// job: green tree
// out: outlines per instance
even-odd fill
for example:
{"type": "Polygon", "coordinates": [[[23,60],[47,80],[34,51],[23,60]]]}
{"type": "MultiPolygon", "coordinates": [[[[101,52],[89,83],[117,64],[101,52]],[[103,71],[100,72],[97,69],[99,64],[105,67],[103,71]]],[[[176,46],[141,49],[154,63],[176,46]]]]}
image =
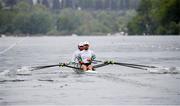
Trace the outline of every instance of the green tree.
{"type": "Polygon", "coordinates": [[[32,7],[31,6],[28,2],[24,1],[22,1],[18,3],[14,8],[15,11],[19,12],[28,13],[32,11],[32,7]]]}
{"type": "Polygon", "coordinates": [[[15,25],[15,29],[14,33],[21,33],[19,34],[23,33],[25,34],[30,33],[29,29],[30,17],[32,15],[23,13],[19,13],[14,17],[13,22],[14,27],[15,25]]]}
{"type": "Polygon", "coordinates": [[[80,18],[76,15],[75,11],[74,11],[71,9],[66,9],[62,11],[61,12],[57,21],[57,30],[61,32],[63,32],[63,34],[70,34],[74,33],[74,32],[80,25],[80,18]]]}
{"type": "Polygon", "coordinates": [[[141,0],[141,2],[137,11],[138,13],[132,20],[128,25],[129,34],[144,34],[142,33],[151,34],[160,34],[160,35],[164,34],[168,35],[173,34],[179,35],[180,33],[180,29],[179,25],[180,19],[180,11],[179,13],[180,7],[180,1],[178,0],[141,0]],[[137,30],[138,28],[140,30],[137,30]],[[134,30],[135,28],[136,30],[134,30]]]}
{"type": "Polygon", "coordinates": [[[28,29],[31,34],[41,34],[39,33],[45,34],[51,30],[52,26],[52,19],[50,15],[45,13],[32,13],[32,15],[30,17],[28,25],[28,29]]]}
{"type": "Polygon", "coordinates": [[[159,12],[155,17],[160,24],[160,26],[164,26],[165,30],[166,29],[165,33],[168,34],[178,34],[176,35],[180,34],[180,30],[178,29],[180,29],[179,25],[180,21],[180,1],[178,0],[166,0],[162,1],[160,6],[157,7],[157,8],[159,12]]]}
{"type": "Polygon", "coordinates": [[[0,10],[0,33],[10,33],[14,32],[14,27],[12,23],[13,23],[13,18],[15,15],[15,13],[11,11],[6,11],[0,10]]]}
{"type": "Polygon", "coordinates": [[[0,0],[0,12],[3,7],[2,4],[2,1],[0,0]]]}

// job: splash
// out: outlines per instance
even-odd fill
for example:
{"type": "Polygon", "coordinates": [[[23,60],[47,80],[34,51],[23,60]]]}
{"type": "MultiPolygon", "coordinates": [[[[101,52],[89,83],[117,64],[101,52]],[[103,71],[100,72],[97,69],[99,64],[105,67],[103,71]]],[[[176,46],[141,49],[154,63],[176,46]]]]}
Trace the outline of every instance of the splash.
{"type": "Polygon", "coordinates": [[[10,70],[5,70],[1,72],[0,75],[1,76],[7,76],[9,74],[10,70]]]}
{"type": "Polygon", "coordinates": [[[16,70],[16,75],[32,75],[32,71],[33,69],[31,67],[27,66],[22,66],[24,67],[20,67],[20,68],[16,70]]]}
{"type": "Polygon", "coordinates": [[[180,68],[176,67],[157,67],[159,68],[149,69],[147,70],[151,73],[158,74],[179,74],[180,72],[180,68]]]}

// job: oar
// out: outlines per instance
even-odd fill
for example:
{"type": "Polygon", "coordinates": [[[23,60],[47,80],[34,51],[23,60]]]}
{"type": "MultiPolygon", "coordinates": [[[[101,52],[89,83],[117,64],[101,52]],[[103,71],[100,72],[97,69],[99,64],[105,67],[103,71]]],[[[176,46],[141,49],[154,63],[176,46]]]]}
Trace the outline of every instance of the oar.
{"type": "Polygon", "coordinates": [[[110,64],[101,63],[103,64],[94,65],[93,68],[97,68],[109,65],[110,64]]]}
{"type": "Polygon", "coordinates": [[[60,66],[60,64],[53,64],[55,65],[50,65],[38,66],[32,67],[31,66],[32,70],[36,70],[40,69],[49,68],[53,67],[60,66]]]}
{"type": "Polygon", "coordinates": [[[71,66],[68,65],[70,64],[64,63],[61,63],[52,65],[48,65],[40,66],[32,67],[31,66],[32,70],[37,70],[41,69],[54,67],[58,66],[61,67],[65,67],[77,69],[81,69],[80,68],[71,66]]]}
{"type": "MultiPolygon", "coordinates": [[[[130,65],[121,64],[117,63],[114,63],[112,64],[124,66],[127,67],[139,69],[144,70],[149,70],[147,68],[134,66],[130,65]]],[[[94,65],[93,67],[96,68],[98,68],[109,65],[112,63],[101,63],[103,64],[94,65]]]]}
{"type": "Polygon", "coordinates": [[[61,67],[66,67],[75,69],[82,70],[81,68],[72,66],[66,65],[65,65],[61,67]]]}
{"type": "MultiPolygon", "coordinates": [[[[105,62],[114,63],[123,65],[136,66],[142,67],[153,68],[159,68],[155,66],[150,66],[138,64],[134,64],[126,63],[119,62],[107,61],[103,61],[105,62]]],[[[94,60],[94,61],[99,62],[104,62],[99,60],[94,60]]]]}
{"type": "Polygon", "coordinates": [[[147,68],[141,67],[130,65],[129,65],[118,63],[117,64],[116,62],[112,64],[119,65],[127,67],[139,69],[144,70],[149,70],[147,68]]]}
{"type": "Polygon", "coordinates": [[[141,67],[154,68],[158,68],[155,66],[149,66],[145,65],[135,64],[124,63],[120,63],[116,62],[117,64],[121,64],[124,65],[122,64],[126,65],[137,66],[141,67]]]}

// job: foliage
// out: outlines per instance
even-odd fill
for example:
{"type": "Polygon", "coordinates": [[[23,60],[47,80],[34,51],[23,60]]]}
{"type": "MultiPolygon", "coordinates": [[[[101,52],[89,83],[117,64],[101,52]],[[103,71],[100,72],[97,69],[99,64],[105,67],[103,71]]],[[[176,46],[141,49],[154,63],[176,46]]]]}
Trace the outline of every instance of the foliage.
{"type": "Polygon", "coordinates": [[[69,34],[73,33],[80,24],[80,17],[76,15],[75,11],[73,11],[70,9],[66,9],[62,11],[61,12],[57,21],[57,30],[64,33],[65,34],[69,34]]]}
{"type": "Polygon", "coordinates": [[[44,34],[50,31],[52,27],[52,18],[50,13],[45,7],[41,5],[37,5],[33,7],[31,7],[28,3],[23,1],[16,5],[13,10],[1,10],[0,15],[0,33],[10,33],[27,34],[40,34],[40,33],[44,34]]]}
{"type": "Polygon", "coordinates": [[[0,33],[8,33],[6,32],[11,33],[12,33],[14,28],[12,21],[14,16],[15,16],[15,13],[9,12],[11,11],[7,11],[5,12],[0,10],[0,33]]]}
{"type": "MultiPolygon", "coordinates": [[[[34,5],[30,5],[26,0],[21,0],[23,1],[19,2],[15,5],[10,4],[12,8],[7,10],[2,8],[0,11],[0,33],[21,34],[56,34],[70,35],[75,33],[76,34],[83,35],[96,34],[100,34],[115,33],[123,31],[126,32],[127,30],[127,24],[130,19],[136,14],[136,12],[132,10],[124,11],[110,11],[94,10],[92,11],[86,10],[67,8],[65,8],[59,11],[58,10],[54,11],[50,10],[50,9],[46,7],[49,5],[42,5],[38,4],[34,5]]],[[[89,5],[85,5],[87,1],[81,0],[79,0],[81,5],[84,5],[86,8],[89,5]]],[[[88,1],[90,3],[94,6],[96,6],[97,2],[97,0],[91,0],[93,1],[88,1]]],[[[101,0],[104,4],[100,6],[102,6],[106,4],[105,0],[101,0]]],[[[173,23],[172,26],[174,25],[173,23]]]]}
{"type": "Polygon", "coordinates": [[[149,34],[156,35],[154,34],[163,35],[163,34],[170,35],[179,35],[180,33],[180,25],[179,27],[180,19],[180,11],[179,13],[180,7],[180,1],[178,0],[142,0],[137,10],[138,14],[133,18],[133,20],[128,23],[128,26],[129,34],[141,34],[146,33],[144,34],[149,34]]]}

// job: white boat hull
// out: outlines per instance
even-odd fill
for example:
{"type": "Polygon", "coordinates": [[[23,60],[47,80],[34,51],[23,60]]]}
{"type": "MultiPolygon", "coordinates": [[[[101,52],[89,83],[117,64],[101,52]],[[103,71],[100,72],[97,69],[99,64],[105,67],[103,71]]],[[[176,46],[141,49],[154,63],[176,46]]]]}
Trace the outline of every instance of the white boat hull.
{"type": "MultiPolygon", "coordinates": [[[[85,71],[77,69],[73,69],[76,73],[81,74],[89,73],[90,74],[96,74],[97,72],[98,71],[90,70],[85,71]]],[[[81,65],[77,64],[74,66],[79,68],[80,66],[81,65]]]]}

